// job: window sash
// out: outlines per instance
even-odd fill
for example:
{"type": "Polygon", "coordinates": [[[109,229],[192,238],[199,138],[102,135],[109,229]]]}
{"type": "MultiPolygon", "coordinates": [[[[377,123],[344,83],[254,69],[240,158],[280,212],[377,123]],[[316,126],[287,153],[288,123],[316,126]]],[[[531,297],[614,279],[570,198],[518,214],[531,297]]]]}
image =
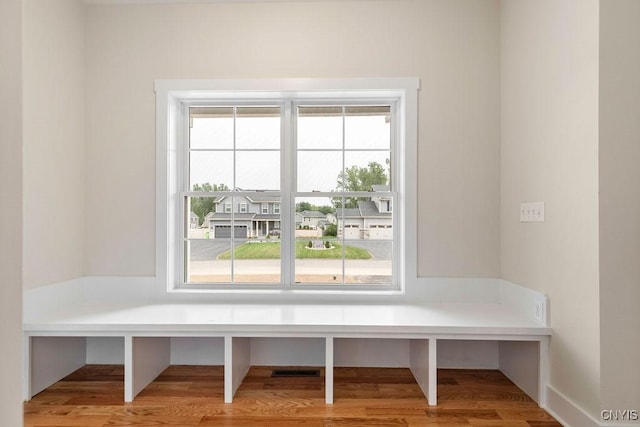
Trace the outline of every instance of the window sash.
{"type": "MultiPolygon", "coordinates": [[[[291,237],[282,243],[283,247],[281,255],[281,277],[280,286],[289,287],[296,286],[293,279],[295,275],[295,262],[296,258],[291,255],[295,244],[295,203],[296,197],[313,197],[324,196],[349,198],[354,197],[369,197],[382,196],[392,200],[398,196],[392,192],[332,192],[328,194],[315,192],[303,192],[293,191],[296,187],[296,161],[297,153],[294,136],[296,123],[295,114],[295,107],[302,105],[308,105],[329,104],[342,106],[371,104],[376,106],[381,101],[345,100],[334,100],[330,102],[308,101],[300,102],[293,100],[280,103],[283,105],[281,119],[282,123],[281,142],[280,150],[281,154],[281,188],[279,192],[269,193],[274,196],[281,197],[281,202],[273,207],[273,215],[281,214],[279,222],[288,224],[285,228],[291,229],[291,237]]],[[[181,195],[214,196],[226,195],[234,197],[244,194],[256,194],[252,192],[243,193],[238,191],[220,192],[199,192],[195,193],[188,190],[189,178],[183,171],[182,189],[181,195]]],[[[398,281],[396,264],[399,227],[397,227],[398,213],[393,212],[393,239],[390,240],[394,247],[393,253],[392,286],[396,286],[398,281]]],[[[383,151],[388,151],[393,158],[395,150],[395,132],[392,127],[390,146],[388,150],[375,149],[351,150],[368,152],[383,151]]],[[[396,100],[386,100],[382,102],[391,106],[392,124],[395,125],[397,114],[395,106],[396,100]]],[[[185,272],[188,260],[182,255],[181,271],[185,272]]],[[[186,275],[182,274],[183,281],[180,286],[189,286],[194,285],[186,280],[186,275]]],[[[268,205],[265,213],[264,204],[260,204],[260,212],[264,214],[270,213],[268,205]]],[[[259,103],[273,105],[277,103],[268,100],[259,103]]],[[[225,205],[225,213],[234,213],[233,204],[228,212],[225,205]]],[[[184,169],[188,169],[183,160],[180,164],[184,169]]],[[[244,104],[235,102],[231,105],[244,106],[244,104]]],[[[363,289],[367,286],[358,285],[356,289],[363,289]]],[[[259,286],[259,283],[252,283],[250,287],[259,286]]],[[[397,167],[392,167],[392,174],[396,172],[397,167]]],[[[394,183],[394,178],[390,175],[389,180],[394,183]]],[[[389,285],[384,285],[383,289],[389,289],[389,285]]],[[[216,151],[214,148],[202,151],[216,151]]],[[[333,288],[336,286],[329,283],[329,287],[333,288]]],[[[339,289],[348,290],[344,286],[339,289]]],[[[340,153],[345,149],[338,149],[340,153]]],[[[325,285],[319,285],[322,289],[325,285]]],[[[234,288],[238,285],[233,283],[234,288]]],[[[345,260],[343,255],[343,266],[345,260]]]]}

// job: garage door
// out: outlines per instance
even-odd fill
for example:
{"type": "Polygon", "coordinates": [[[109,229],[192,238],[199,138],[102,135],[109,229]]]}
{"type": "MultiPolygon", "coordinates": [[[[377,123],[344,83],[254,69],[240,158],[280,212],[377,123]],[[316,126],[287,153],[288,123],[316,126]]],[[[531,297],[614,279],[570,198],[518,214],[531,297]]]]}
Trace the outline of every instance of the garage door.
{"type": "Polygon", "coordinates": [[[370,225],[369,238],[373,240],[382,239],[393,239],[392,226],[390,225],[370,225]]]}
{"type": "Polygon", "coordinates": [[[344,230],[344,238],[347,239],[360,239],[360,230],[359,225],[355,224],[346,224],[344,230]]]}
{"type": "MultiPolygon", "coordinates": [[[[214,238],[231,238],[231,226],[227,225],[215,225],[214,238]]],[[[247,226],[234,226],[234,238],[247,239],[247,226]]]]}

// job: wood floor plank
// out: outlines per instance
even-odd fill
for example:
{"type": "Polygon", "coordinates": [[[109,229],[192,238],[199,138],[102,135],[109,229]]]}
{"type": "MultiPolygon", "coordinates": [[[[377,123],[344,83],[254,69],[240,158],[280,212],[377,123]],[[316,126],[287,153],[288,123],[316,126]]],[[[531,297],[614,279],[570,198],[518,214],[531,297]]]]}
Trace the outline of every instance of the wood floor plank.
{"type": "Polygon", "coordinates": [[[480,400],[476,401],[464,400],[449,400],[445,401],[440,401],[437,407],[444,409],[470,410],[475,409],[490,409],[497,410],[501,409],[508,410],[540,410],[539,406],[533,401],[514,401],[492,400],[480,400]]]}
{"type": "Polygon", "coordinates": [[[164,415],[163,412],[166,407],[160,406],[153,406],[137,407],[121,405],[102,406],[100,405],[85,405],[74,407],[68,414],[72,416],[77,415],[90,415],[94,416],[98,415],[117,416],[157,416],[164,415]]]}
{"type": "Polygon", "coordinates": [[[325,426],[330,427],[355,427],[378,426],[399,426],[406,427],[409,425],[406,419],[400,418],[393,418],[389,417],[381,418],[369,418],[346,417],[342,418],[335,418],[325,421],[325,426]]]}
{"type": "Polygon", "coordinates": [[[501,372],[496,370],[484,370],[482,369],[466,370],[439,369],[437,375],[439,384],[445,384],[451,381],[458,385],[466,384],[467,385],[510,385],[514,384],[501,372]]]}
{"type": "Polygon", "coordinates": [[[35,414],[46,415],[67,415],[73,411],[77,407],[73,406],[69,406],[61,404],[57,405],[41,404],[37,404],[33,405],[24,405],[24,414],[27,415],[35,414]]]}
{"type": "Polygon", "coordinates": [[[469,422],[471,426],[476,427],[530,427],[526,421],[506,420],[508,421],[502,420],[482,420],[470,419],[469,422]]]}
{"type": "Polygon", "coordinates": [[[467,427],[471,426],[469,423],[465,422],[447,423],[439,421],[426,421],[421,418],[418,419],[410,417],[405,419],[408,423],[408,427],[467,427]]]}
{"type": "Polygon", "coordinates": [[[209,405],[205,403],[191,406],[183,405],[177,405],[167,406],[158,410],[156,415],[165,416],[197,416],[201,417],[229,415],[223,405],[209,405]]]}
{"type": "Polygon", "coordinates": [[[32,427],[47,427],[54,426],[58,427],[62,426],[69,427],[100,427],[105,425],[109,420],[111,416],[71,415],[50,415],[26,414],[24,418],[24,425],[32,427]]]}
{"type": "Polygon", "coordinates": [[[320,419],[294,418],[281,418],[274,420],[265,420],[264,418],[254,417],[246,417],[224,416],[222,417],[203,417],[199,425],[200,426],[211,426],[256,427],[274,426],[283,427],[295,427],[299,426],[308,427],[325,427],[324,421],[320,419]]]}
{"type": "Polygon", "coordinates": [[[515,386],[477,385],[458,385],[454,386],[446,385],[439,385],[437,389],[438,397],[438,401],[459,400],[476,401],[480,400],[484,401],[489,400],[511,401],[526,402],[532,402],[531,398],[525,394],[515,386]]]}
{"type": "Polygon", "coordinates": [[[289,427],[396,426],[416,427],[421,426],[457,427],[466,426],[489,427],[557,427],[561,425],[498,371],[476,370],[438,370],[439,405],[430,407],[408,369],[368,368],[336,368],[334,372],[334,405],[326,405],[324,401],[324,377],[271,377],[272,367],[252,367],[238,390],[232,404],[223,403],[224,371],[220,366],[171,366],[146,388],[130,403],[123,403],[124,380],[122,366],[102,365],[82,368],[37,395],[24,406],[26,427],[152,426],[244,426],[248,427],[265,426],[289,427]]]}
{"type": "Polygon", "coordinates": [[[450,410],[437,408],[435,409],[427,409],[425,412],[427,418],[444,422],[467,422],[472,419],[475,420],[501,420],[500,414],[493,410],[468,410],[463,412],[456,410],[450,410]]]}
{"type": "Polygon", "coordinates": [[[351,407],[336,405],[323,405],[323,402],[319,402],[319,404],[312,407],[297,408],[295,414],[298,417],[318,417],[323,418],[346,417],[357,417],[362,418],[367,417],[366,408],[362,407],[351,407]]]}
{"type": "Polygon", "coordinates": [[[164,416],[160,417],[154,416],[132,416],[112,416],[104,426],[168,426],[191,427],[199,426],[202,420],[202,417],[194,416],[164,416]]]}
{"type": "Polygon", "coordinates": [[[532,427],[563,427],[560,423],[554,420],[550,421],[528,421],[529,426],[532,427]]]}
{"type": "Polygon", "coordinates": [[[536,421],[554,421],[553,417],[552,417],[547,413],[538,409],[520,410],[514,410],[499,409],[497,412],[503,420],[515,420],[536,421]]]}

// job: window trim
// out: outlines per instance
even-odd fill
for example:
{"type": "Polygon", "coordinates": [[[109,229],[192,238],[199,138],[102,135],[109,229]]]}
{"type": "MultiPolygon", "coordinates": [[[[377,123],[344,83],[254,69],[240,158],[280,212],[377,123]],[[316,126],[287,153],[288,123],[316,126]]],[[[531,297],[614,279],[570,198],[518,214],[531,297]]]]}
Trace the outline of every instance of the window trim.
{"type": "MultiPolygon", "coordinates": [[[[387,294],[404,293],[407,281],[417,279],[417,268],[415,228],[417,224],[417,93],[419,89],[419,78],[382,78],[378,79],[285,79],[263,80],[159,80],[155,82],[156,102],[156,276],[168,292],[184,292],[197,293],[212,292],[257,294],[262,293],[280,293],[313,294],[323,293],[347,295],[362,294],[387,294]],[[307,99],[319,102],[341,102],[346,97],[357,99],[396,99],[398,103],[398,115],[399,121],[396,132],[402,143],[395,151],[396,160],[392,179],[397,185],[396,204],[401,215],[394,215],[394,227],[397,231],[399,256],[394,259],[394,272],[397,288],[368,287],[362,285],[337,287],[333,285],[320,287],[308,286],[303,287],[266,285],[241,286],[237,284],[227,287],[188,289],[177,287],[178,261],[174,255],[181,225],[177,222],[181,214],[176,207],[177,184],[172,172],[176,170],[178,159],[177,143],[184,129],[176,125],[180,102],[187,99],[204,101],[211,98],[214,91],[216,100],[252,100],[259,102],[263,99],[291,98],[295,93],[295,99],[307,99]],[[318,91],[322,91],[322,99],[318,99],[318,91]],[[415,227],[407,234],[408,227],[415,227]]],[[[282,222],[292,223],[295,213],[282,211],[282,222]]],[[[290,195],[282,191],[283,205],[291,207],[290,195]]],[[[285,138],[290,138],[292,130],[285,126],[283,130],[285,138]]],[[[291,161],[291,150],[285,150],[284,161],[291,161]]],[[[285,114],[287,122],[293,111],[286,110],[285,114]]],[[[292,232],[286,226],[282,232],[292,232]]],[[[291,256],[283,252],[282,257],[291,256]]]]}

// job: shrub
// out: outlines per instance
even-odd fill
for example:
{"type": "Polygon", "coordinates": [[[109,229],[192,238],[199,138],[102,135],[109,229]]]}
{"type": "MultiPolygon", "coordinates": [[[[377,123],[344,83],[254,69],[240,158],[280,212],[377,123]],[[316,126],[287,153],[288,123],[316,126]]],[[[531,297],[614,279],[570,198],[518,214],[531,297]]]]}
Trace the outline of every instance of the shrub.
{"type": "Polygon", "coordinates": [[[331,247],[331,245],[330,240],[329,242],[328,240],[324,242],[324,246],[326,249],[330,249],[331,247]]]}
{"type": "Polygon", "coordinates": [[[309,241],[307,245],[308,248],[313,248],[313,244],[312,241],[309,241]]]}
{"type": "Polygon", "coordinates": [[[326,236],[337,236],[337,225],[335,224],[328,224],[325,229],[324,234],[326,236]]]}

